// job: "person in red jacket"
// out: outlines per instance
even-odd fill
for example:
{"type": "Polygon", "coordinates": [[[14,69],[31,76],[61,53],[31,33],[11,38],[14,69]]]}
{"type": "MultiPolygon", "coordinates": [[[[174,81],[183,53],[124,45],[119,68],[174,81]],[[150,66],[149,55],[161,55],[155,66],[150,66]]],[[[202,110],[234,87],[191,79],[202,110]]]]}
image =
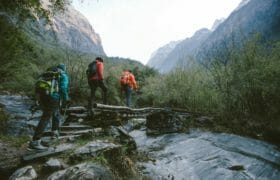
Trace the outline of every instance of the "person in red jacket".
{"type": "Polygon", "coordinates": [[[137,84],[134,76],[131,70],[124,70],[122,74],[120,79],[121,89],[122,93],[123,91],[125,92],[126,100],[126,106],[130,107],[131,103],[131,98],[132,92],[133,90],[137,90],[137,84]]]}
{"type": "Polygon", "coordinates": [[[103,104],[107,104],[107,88],[104,82],[103,69],[104,69],[103,60],[101,57],[97,57],[93,62],[89,64],[87,72],[88,78],[88,83],[91,89],[91,91],[89,103],[89,107],[92,108],[92,104],[96,101],[95,93],[98,87],[100,87],[102,90],[103,104]]]}

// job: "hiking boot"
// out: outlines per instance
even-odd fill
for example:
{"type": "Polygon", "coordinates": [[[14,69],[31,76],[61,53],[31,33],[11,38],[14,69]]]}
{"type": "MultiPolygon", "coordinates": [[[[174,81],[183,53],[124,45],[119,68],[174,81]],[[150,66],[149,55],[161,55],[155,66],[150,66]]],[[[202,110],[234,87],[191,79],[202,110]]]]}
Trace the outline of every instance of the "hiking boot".
{"type": "Polygon", "coordinates": [[[36,141],[31,141],[29,144],[29,148],[36,150],[46,150],[49,148],[47,147],[46,147],[41,144],[41,140],[34,140],[36,141]]]}
{"type": "Polygon", "coordinates": [[[58,139],[59,138],[59,134],[58,130],[56,130],[52,132],[52,136],[51,139],[58,139]]]}

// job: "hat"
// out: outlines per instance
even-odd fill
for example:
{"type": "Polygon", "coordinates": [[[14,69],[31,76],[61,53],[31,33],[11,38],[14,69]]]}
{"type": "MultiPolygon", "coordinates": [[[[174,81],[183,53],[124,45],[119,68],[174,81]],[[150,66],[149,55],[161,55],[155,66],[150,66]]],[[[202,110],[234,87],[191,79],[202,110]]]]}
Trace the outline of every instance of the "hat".
{"type": "Polygon", "coordinates": [[[66,68],[65,64],[61,63],[56,67],[64,71],[66,70],[66,68]]]}

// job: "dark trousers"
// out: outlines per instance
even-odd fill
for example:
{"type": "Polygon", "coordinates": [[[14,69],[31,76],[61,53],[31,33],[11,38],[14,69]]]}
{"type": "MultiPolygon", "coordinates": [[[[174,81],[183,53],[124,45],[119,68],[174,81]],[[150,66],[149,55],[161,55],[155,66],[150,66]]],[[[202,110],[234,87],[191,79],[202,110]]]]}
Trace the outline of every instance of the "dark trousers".
{"type": "Polygon", "coordinates": [[[89,83],[91,90],[91,92],[89,102],[89,107],[92,108],[93,102],[97,101],[96,100],[96,98],[95,94],[98,87],[100,87],[102,90],[102,94],[103,104],[107,104],[107,89],[106,85],[105,85],[103,80],[93,80],[95,81],[90,81],[89,83]]]}
{"type": "Polygon", "coordinates": [[[126,106],[129,107],[130,107],[131,103],[132,89],[130,86],[126,85],[124,86],[122,86],[122,92],[126,93],[125,94],[126,102],[126,106]]]}
{"type": "Polygon", "coordinates": [[[37,140],[41,139],[42,135],[43,135],[44,131],[50,120],[51,118],[52,120],[52,131],[59,130],[60,116],[59,107],[57,106],[58,107],[47,108],[43,108],[43,113],[35,131],[33,138],[33,140],[37,140]]]}

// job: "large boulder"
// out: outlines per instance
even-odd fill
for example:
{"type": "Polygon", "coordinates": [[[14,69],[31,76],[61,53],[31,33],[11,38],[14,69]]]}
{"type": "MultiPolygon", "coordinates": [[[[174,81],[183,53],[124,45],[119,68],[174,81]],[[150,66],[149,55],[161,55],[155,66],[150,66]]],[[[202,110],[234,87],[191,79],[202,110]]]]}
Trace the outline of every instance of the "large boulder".
{"type": "Polygon", "coordinates": [[[1,153],[0,160],[0,172],[1,178],[8,177],[21,165],[21,156],[24,152],[24,148],[19,148],[13,145],[6,143],[2,143],[0,140],[0,155],[1,153]]]}
{"type": "Polygon", "coordinates": [[[71,162],[76,162],[86,160],[90,157],[95,157],[102,153],[106,151],[114,151],[117,149],[121,148],[121,145],[119,145],[112,143],[108,141],[102,140],[95,140],[97,141],[92,141],[81,147],[75,150],[73,154],[72,154],[70,158],[71,162]]]}
{"type": "Polygon", "coordinates": [[[32,180],[37,178],[37,174],[33,167],[31,166],[26,166],[17,170],[10,176],[9,180],[32,180]]]}
{"type": "Polygon", "coordinates": [[[54,173],[48,177],[48,180],[63,180],[67,179],[71,180],[76,179],[95,179],[110,180],[114,179],[112,172],[107,168],[103,166],[93,163],[83,163],[68,168],[64,170],[60,171],[54,173]]]}
{"type": "Polygon", "coordinates": [[[147,130],[147,134],[161,134],[179,132],[183,132],[186,128],[184,124],[184,121],[185,117],[175,112],[174,112],[167,110],[159,110],[161,111],[154,112],[148,115],[147,118],[146,124],[147,130]]]}

